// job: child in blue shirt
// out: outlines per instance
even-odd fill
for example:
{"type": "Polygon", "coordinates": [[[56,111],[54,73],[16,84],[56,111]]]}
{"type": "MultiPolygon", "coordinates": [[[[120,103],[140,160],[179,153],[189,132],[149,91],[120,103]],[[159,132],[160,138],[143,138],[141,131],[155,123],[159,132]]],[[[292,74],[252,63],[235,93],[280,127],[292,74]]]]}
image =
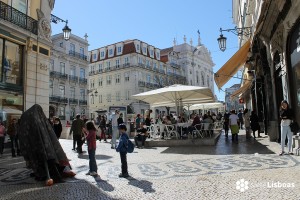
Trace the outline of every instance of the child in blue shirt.
{"type": "Polygon", "coordinates": [[[119,130],[121,135],[120,136],[118,145],[116,149],[116,151],[120,153],[121,163],[122,174],[121,172],[118,177],[123,178],[121,177],[125,178],[129,177],[128,171],[127,160],[127,152],[128,142],[129,138],[126,132],[127,130],[127,128],[125,124],[120,124],[118,127],[119,130]]]}

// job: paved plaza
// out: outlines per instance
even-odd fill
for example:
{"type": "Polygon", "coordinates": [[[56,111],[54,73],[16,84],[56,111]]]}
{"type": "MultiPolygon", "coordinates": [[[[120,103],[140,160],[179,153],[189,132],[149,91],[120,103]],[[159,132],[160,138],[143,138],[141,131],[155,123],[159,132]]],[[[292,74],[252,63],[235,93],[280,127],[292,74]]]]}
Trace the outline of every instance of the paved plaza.
{"type": "Polygon", "coordinates": [[[28,176],[31,171],[25,168],[23,157],[11,158],[10,149],[5,149],[5,154],[0,160],[0,199],[18,199],[22,200],[33,199],[104,199],[205,199],[300,199],[300,157],[293,155],[278,156],[280,149],[279,144],[269,142],[268,137],[246,140],[243,130],[237,144],[225,139],[224,135],[221,136],[216,146],[186,147],[156,147],[141,149],[135,149],[134,153],[128,155],[129,173],[131,177],[127,179],[117,178],[120,171],[120,161],[119,154],[110,148],[110,143],[97,142],[97,153],[96,157],[100,178],[96,178],[84,175],[88,170],[88,156],[86,152],[80,155],[72,151],[72,140],[60,140],[63,147],[77,175],[72,179],[67,179],[65,183],[57,184],[50,187],[45,187],[43,182],[37,182],[28,176]]]}

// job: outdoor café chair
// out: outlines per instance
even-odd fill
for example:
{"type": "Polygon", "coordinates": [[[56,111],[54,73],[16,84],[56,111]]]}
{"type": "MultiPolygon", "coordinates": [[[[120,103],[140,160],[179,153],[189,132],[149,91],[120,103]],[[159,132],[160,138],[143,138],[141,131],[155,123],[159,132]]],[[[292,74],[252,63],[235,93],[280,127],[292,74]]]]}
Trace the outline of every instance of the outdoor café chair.
{"type": "Polygon", "coordinates": [[[192,132],[192,136],[194,139],[194,136],[202,138],[204,137],[203,134],[203,124],[197,124],[193,127],[195,128],[192,132]]]}
{"type": "Polygon", "coordinates": [[[176,140],[177,139],[179,138],[179,134],[176,130],[174,125],[165,125],[165,127],[166,133],[165,138],[169,138],[169,139],[173,136],[175,136],[176,140]]]}

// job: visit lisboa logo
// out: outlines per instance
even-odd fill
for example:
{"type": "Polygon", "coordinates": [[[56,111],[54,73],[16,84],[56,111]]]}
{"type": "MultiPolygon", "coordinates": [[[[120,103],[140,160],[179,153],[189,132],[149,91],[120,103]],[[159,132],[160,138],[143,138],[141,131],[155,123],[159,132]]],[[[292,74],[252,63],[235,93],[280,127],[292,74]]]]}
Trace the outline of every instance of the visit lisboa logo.
{"type": "Polygon", "coordinates": [[[236,189],[240,191],[241,192],[243,192],[249,189],[249,182],[247,181],[244,180],[246,179],[240,179],[240,180],[236,182],[236,189]]]}

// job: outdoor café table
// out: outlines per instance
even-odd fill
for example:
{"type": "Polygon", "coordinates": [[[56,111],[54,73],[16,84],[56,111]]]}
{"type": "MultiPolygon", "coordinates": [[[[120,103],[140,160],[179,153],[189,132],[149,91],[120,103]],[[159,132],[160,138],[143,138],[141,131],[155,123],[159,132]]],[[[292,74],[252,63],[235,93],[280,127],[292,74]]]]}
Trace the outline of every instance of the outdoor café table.
{"type": "Polygon", "coordinates": [[[187,128],[193,124],[191,123],[185,122],[187,123],[177,123],[177,127],[180,127],[180,134],[182,137],[182,130],[183,128],[187,128]]]}

